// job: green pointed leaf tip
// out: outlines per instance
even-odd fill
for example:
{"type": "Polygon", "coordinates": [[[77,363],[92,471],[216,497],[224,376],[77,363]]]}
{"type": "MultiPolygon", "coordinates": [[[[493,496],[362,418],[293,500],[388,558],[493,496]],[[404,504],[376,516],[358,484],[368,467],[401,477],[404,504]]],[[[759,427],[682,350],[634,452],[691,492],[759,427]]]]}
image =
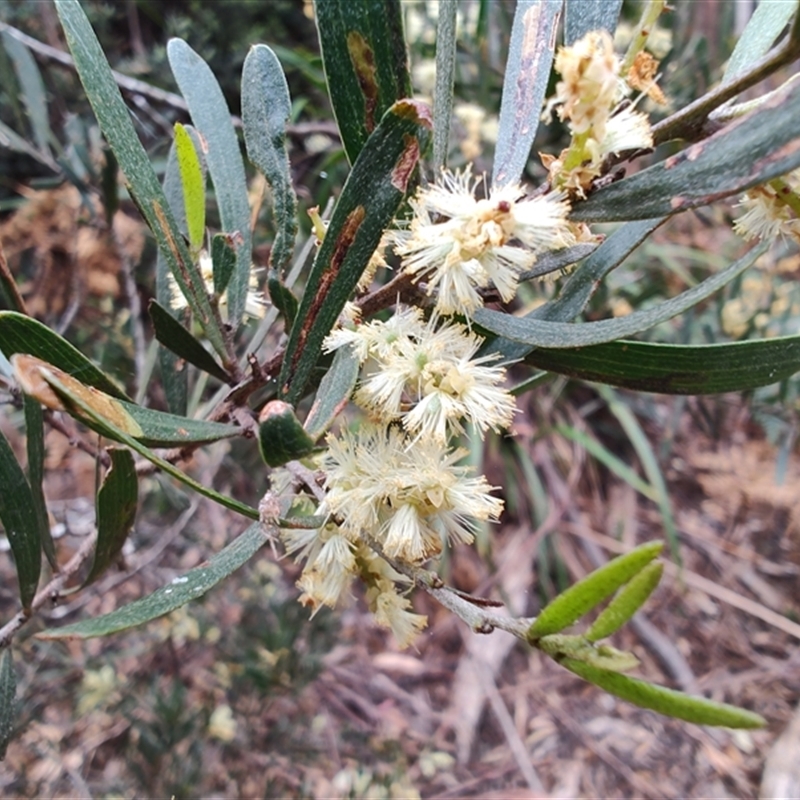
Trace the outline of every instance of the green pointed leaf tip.
{"type": "Polygon", "coordinates": [[[564,658],[559,662],[567,669],[593,684],[618,697],[640,707],[652,710],[661,714],[697,724],[735,728],[760,728],[766,725],[764,718],[753,712],[730,705],[711,701],[701,697],[692,696],[614,672],[600,669],[578,660],[564,658]]]}
{"type": "Polygon", "coordinates": [[[290,330],[295,321],[299,304],[291,290],[282,283],[276,270],[271,269],[268,275],[267,286],[271,302],[283,317],[285,321],[286,330],[290,330]]]}
{"type": "Polygon", "coordinates": [[[13,732],[16,709],[16,683],[11,648],[7,647],[3,652],[0,662],[0,761],[4,758],[13,732]]]}
{"type": "Polygon", "coordinates": [[[127,449],[109,448],[108,452],[111,458],[111,466],[98,493],[96,504],[96,512],[98,536],[92,566],[83,585],[88,585],[98,577],[117,559],[134,524],[138,501],[138,480],[134,460],[131,452],[127,449]]]}
{"type": "Polygon", "coordinates": [[[621,628],[638,610],[646,601],[658,585],[663,573],[663,564],[651,562],[647,565],[627,583],[621,587],[617,594],[590,627],[585,636],[588,641],[593,642],[606,638],[621,628]]]}
{"type": "Polygon", "coordinates": [[[527,637],[530,643],[534,643],[543,636],[556,633],[568,627],[614,592],[629,580],[660,554],[663,548],[663,542],[651,542],[639,546],[629,553],[614,559],[604,566],[593,572],[558,596],[545,607],[528,630],[527,637]]]}
{"type": "Polygon", "coordinates": [[[263,459],[268,466],[277,467],[310,454],[314,448],[314,441],[303,428],[290,405],[282,401],[275,400],[266,403],[259,416],[259,448],[263,459]]]}
{"type": "Polygon", "coordinates": [[[193,141],[183,124],[175,123],[175,145],[182,185],[186,219],[190,243],[194,253],[198,253],[203,246],[205,230],[205,183],[200,160],[193,141]]]}

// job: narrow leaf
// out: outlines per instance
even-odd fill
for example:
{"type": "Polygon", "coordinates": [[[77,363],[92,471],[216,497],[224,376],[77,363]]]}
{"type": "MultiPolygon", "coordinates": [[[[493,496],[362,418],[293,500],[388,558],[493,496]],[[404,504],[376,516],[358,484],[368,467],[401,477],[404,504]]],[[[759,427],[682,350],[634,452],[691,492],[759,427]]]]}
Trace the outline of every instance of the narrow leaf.
{"type": "Polygon", "coordinates": [[[680,395],[715,394],[736,391],[744,391],[779,382],[800,371],[800,335],[761,340],[709,345],[681,345],[646,343],[623,340],[571,350],[534,349],[525,358],[526,363],[537,368],[579,379],[641,391],[680,395]]]}
{"type": "Polygon", "coordinates": [[[47,630],[36,634],[39,639],[84,639],[111,634],[143,624],[166,614],[200,597],[215,585],[246,563],[277,531],[255,522],[231,543],[201,566],[191,570],[184,575],[173,579],[169,584],[143,598],[105,615],[56,629],[47,630]]]}
{"type": "Polygon", "coordinates": [[[663,570],[663,564],[652,561],[619,590],[617,594],[590,627],[585,636],[588,641],[594,642],[610,636],[628,622],[649,597],[659,583],[663,570]]]}
{"type": "Polygon", "coordinates": [[[45,452],[43,415],[41,405],[27,395],[23,395],[23,400],[26,428],[26,440],[28,475],[28,479],[32,494],[35,512],[37,517],[42,548],[51,566],[55,571],[57,567],[55,546],[51,534],[43,488],[45,452]]]}
{"type": "Polygon", "coordinates": [[[148,312],[153,322],[155,336],[160,343],[181,358],[201,369],[224,383],[228,383],[230,379],[225,371],[199,341],[164,308],[156,300],[151,300],[148,306],[148,312]]]}
{"type": "Polygon", "coordinates": [[[473,320],[480,326],[496,334],[524,344],[557,349],[581,347],[608,342],[647,330],[680,314],[707,298],[747,269],[769,247],[769,242],[763,242],[750,250],[745,256],[691,289],[651,309],[634,312],[624,317],[580,324],[544,321],[530,317],[520,318],[483,308],[475,311],[473,320]]]}
{"type": "Polygon", "coordinates": [[[13,732],[16,713],[16,680],[13,665],[11,646],[7,646],[4,650],[0,662],[0,760],[4,759],[13,732]]]}
{"type": "MultiPolygon", "coordinates": [[[[556,299],[543,305],[526,315],[523,319],[538,319],[568,322],[579,315],[603,278],[624,261],[626,257],[667,218],[631,222],[619,227],[577,267],[556,299]]],[[[532,347],[500,337],[487,346],[487,351],[501,354],[500,364],[512,363],[522,358],[531,351],[532,347]]]]}
{"type": "Polygon", "coordinates": [[[129,449],[107,448],[111,459],[111,466],[105,477],[97,496],[96,509],[97,540],[92,565],[84,584],[88,585],[98,578],[119,556],[134,522],[138,503],[138,480],[133,457],[129,449]]]}
{"type": "Polygon", "coordinates": [[[192,138],[181,123],[175,123],[175,151],[180,172],[184,203],[186,221],[191,248],[193,253],[198,253],[204,244],[205,230],[205,178],[201,167],[201,163],[192,138]]]}
{"type": "Polygon", "coordinates": [[[182,94],[187,102],[193,122],[205,143],[208,168],[213,184],[223,230],[229,232],[238,231],[242,237],[236,249],[236,268],[228,286],[228,319],[235,331],[242,319],[249,285],[252,249],[246,179],[241,152],[228,107],[218,83],[205,61],[183,40],[174,38],[169,41],[167,51],[170,66],[182,94]]]}
{"type": "Polygon", "coordinates": [[[433,170],[436,175],[446,166],[449,147],[451,119],[454,100],[454,86],[456,62],[457,0],[442,0],[438,7],[436,46],[436,73],[434,94],[433,125],[433,170]]]}
{"type": "Polygon", "coordinates": [[[518,182],[523,174],[538,127],[555,51],[555,38],[562,7],[562,0],[518,0],[512,30],[503,88],[492,183],[495,188],[518,182]]]}
{"type": "Polygon", "coordinates": [[[722,81],[722,85],[729,83],[767,54],[798,8],[796,0],[788,2],[765,2],[759,3],[741,35],[727,64],[722,81]]]}
{"type": "Polygon", "coordinates": [[[30,486],[20,466],[6,437],[0,431],[0,518],[14,558],[19,586],[21,603],[24,609],[29,609],[35,595],[39,580],[41,568],[41,540],[39,523],[30,486]]]}
{"type": "Polygon", "coordinates": [[[248,158],[264,175],[272,190],[276,233],[270,255],[270,265],[281,276],[292,256],[297,230],[297,204],[291,178],[290,166],[285,144],[286,126],[291,114],[291,100],[284,72],[274,52],[266,45],[255,45],[249,52],[244,64],[242,78],[242,119],[248,158]]]}
{"type": "Polygon", "coordinates": [[[17,353],[26,354],[38,357],[63,370],[86,385],[94,387],[117,398],[127,399],[125,394],[97,367],[85,356],[65,339],[40,322],[26,315],[11,311],[0,311],[0,350],[8,358],[17,353]]]}
{"type": "Polygon", "coordinates": [[[236,269],[237,259],[236,250],[239,244],[240,237],[238,232],[234,235],[222,233],[215,234],[212,240],[212,250],[211,254],[214,286],[214,292],[219,298],[225,292],[236,269]]]}
{"type": "Polygon", "coordinates": [[[283,317],[285,321],[285,326],[287,330],[291,330],[297,315],[298,305],[298,301],[290,289],[283,284],[275,270],[270,270],[268,277],[267,285],[270,298],[273,305],[283,317]]]}
{"type": "Polygon", "coordinates": [[[355,387],[360,369],[360,362],[355,356],[350,345],[337,349],[330,368],[320,383],[314,402],[304,424],[306,431],[313,440],[319,439],[328,429],[347,403],[355,387]]]}
{"type": "Polygon", "coordinates": [[[565,45],[571,45],[588,33],[592,31],[604,29],[613,35],[617,25],[622,4],[622,0],[565,0],[565,45]]]}
{"type": "Polygon", "coordinates": [[[354,164],[366,142],[388,110],[399,100],[411,96],[411,87],[403,28],[401,3],[396,0],[315,0],[316,20],[328,88],[334,113],[348,160],[354,164]]]}
{"type": "Polygon", "coordinates": [[[649,709],[664,715],[699,724],[737,728],[760,728],[766,726],[766,721],[758,714],[726,704],[714,702],[701,697],[692,696],[621,674],[597,668],[580,661],[566,658],[559,662],[573,673],[614,695],[643,708],[649,709]]]}
{"type": "Polygon", "coordinates": [[[601,222],[636,219],[673,214],[710,203],[785,174],[800,166],[800,133],[797,122],[800,117],[800,83],[796,82],[766,101],[751,113],[733,122],[712,136],[691,145],[676,155],[591,194],[589,198],[573,207],[570,219],[587,222],[601,222]]]}
{"type": "Polygon", "coordinates": [[[154,235],[170,269],[214,349],[222,356],[226,353],[225,341],[210,303],[201,274],[191,257],[146,152],[136,134],[129,113],[101,47],[78,0],[56,0],[56,7],[82,83],[104,136],[113,150],[126,180],[129,192],[154,235]]]}
{"type": "Polygon", "coordinates": [[[379,243],[381,236],[400,206],[422,150],[424,150],[431,124],[429,109],[418,101],[402,100],[392,106],[373,133],[357,160],[343,189],[308,279],[296,321],[291,332],[279,381],[284,399],[294,406],[299,401],[320,354],[323,339],[330,331],[379,243]]]}
{"type": "Polygon", "coordinates": [[[525,281],[544,276],[566,268],[585,258],[598,249],[598,245],[584,243],[560,250],[547,252],[538,257],[533,267],[519,274],[519,281],[525,281]]]}
{"type": "Polygon", "coordinates": [[[584,578],[559,595],[544,608],[528,630],[527,639],[532,642],[546,635],[557,633],[572,624],[618,589],[658,556],[663,548],[663,542],[649,542],[638,547],[624,555],[617,557],[584,578]]]}
{"type": "Polygon", "coordinates": [[[33,138],[39,151],[49,156],[50,152],[49,141],[51,136],[45,88],[40,71],[28,47],[13,36],[7,31],[3,29],[2,34],[3,44],[12,61],[23,99],[27,110],[33,133],[33,138]]]}
{"type": "Polygon", "coordinates": [[[314,441],[305,430],[296,416],[292,407],[283,401],[274,400],[266,403],[259,416],[259,449],[263,459],[269,467],[278,467],[290,461],[302,458],[314,451],[314,441]]]}

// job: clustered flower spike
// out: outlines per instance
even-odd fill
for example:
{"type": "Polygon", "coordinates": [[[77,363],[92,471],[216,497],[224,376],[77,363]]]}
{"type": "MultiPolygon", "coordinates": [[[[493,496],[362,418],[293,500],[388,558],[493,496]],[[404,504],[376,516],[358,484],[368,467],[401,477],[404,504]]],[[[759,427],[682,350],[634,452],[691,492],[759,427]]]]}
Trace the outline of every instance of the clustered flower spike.
{"type": "Polygon", "coordinates": [[[414,215],[408,228],[396,233],[395,251],[401,258],[404,271],[426,281],[428,294],[436,294],[436,311],[444,315],[461,314],[468,316],[484,304],[479,290],[493,285],[505,302],[515,295],[520,274],[533,266],[538,253],[566,247],[574,243],[575,239],[567,219],[569,205],[561,194],[550,194],[533,198],[527,197],[520,185],[515,185],[492,189],[486,199],[477,199],[475,193],[483,178],[473,178],[470,168],[454,173],[444,170],[436,183],[421,188],[410,202],[414,215]]]}
{"type": "Polygon", "coordinates": [[[549,172],[550,183],[556,188],[584,198],[594,179],[601,175],[603,162],[611,154],[652,147],[653,141],[648,118],[643,114],[621,104],[633,86],[660,102],[664,99],[653,80],[657,64],[651,56],[638,60],[636,66],[629,74],[629,84],[620,74],[621,62],[614,52],[611,36],[605,31],[592,31],[570,46],[560,48],[555,60],[555,68],[563,78],[557,83],[555,95],[548,103],[544,114],[547,119],[555,107],[560,118],[568,123],[572,138],[571,145],[557,157],[543,154],[542,159],[549,172]]]}
{"type": "Polygon", "coordinates": [[[800,168],[766,184],[751,188],[742,196],[739,207],[745,210],[734,222],[734,230],[746,240],[757,238],[775,238],[782,235],[790,237],[800,243],[800,168]]]}

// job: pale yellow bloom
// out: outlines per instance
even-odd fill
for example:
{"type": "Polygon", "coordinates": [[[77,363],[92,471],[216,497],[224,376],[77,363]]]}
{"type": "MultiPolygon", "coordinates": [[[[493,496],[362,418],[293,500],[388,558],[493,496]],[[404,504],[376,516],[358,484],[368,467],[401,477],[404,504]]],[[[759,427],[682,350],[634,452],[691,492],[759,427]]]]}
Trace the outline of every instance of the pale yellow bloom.
{"type": "Polygon", "coordinates": [[[742,197],[738,207],[744,209],[744,213],[734,220],[734,230],[746,240],[757,238],[775,238],[779,236],[788,236],[800,242],[800,221],[797,211],[800,206],[800,168],[784,176],[778,181],[754,187],[748,190],[742,197]]]}

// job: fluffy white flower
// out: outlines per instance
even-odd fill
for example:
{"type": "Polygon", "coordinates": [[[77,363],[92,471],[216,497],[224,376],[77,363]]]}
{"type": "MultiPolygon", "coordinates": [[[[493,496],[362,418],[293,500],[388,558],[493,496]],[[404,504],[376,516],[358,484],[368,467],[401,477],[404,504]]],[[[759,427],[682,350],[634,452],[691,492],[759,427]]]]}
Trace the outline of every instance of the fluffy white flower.
{"type": "Polygon", "coordinates": [[[746,240],[757,238],[775,238],[779,236],[790,236],[800,243],[800,219],[797,212],[800,207],[800,170],[796,170],[775,181],[749,189],[742,197],[738,206],[745,212],[734,220],[734,230],[746,240]]]}

